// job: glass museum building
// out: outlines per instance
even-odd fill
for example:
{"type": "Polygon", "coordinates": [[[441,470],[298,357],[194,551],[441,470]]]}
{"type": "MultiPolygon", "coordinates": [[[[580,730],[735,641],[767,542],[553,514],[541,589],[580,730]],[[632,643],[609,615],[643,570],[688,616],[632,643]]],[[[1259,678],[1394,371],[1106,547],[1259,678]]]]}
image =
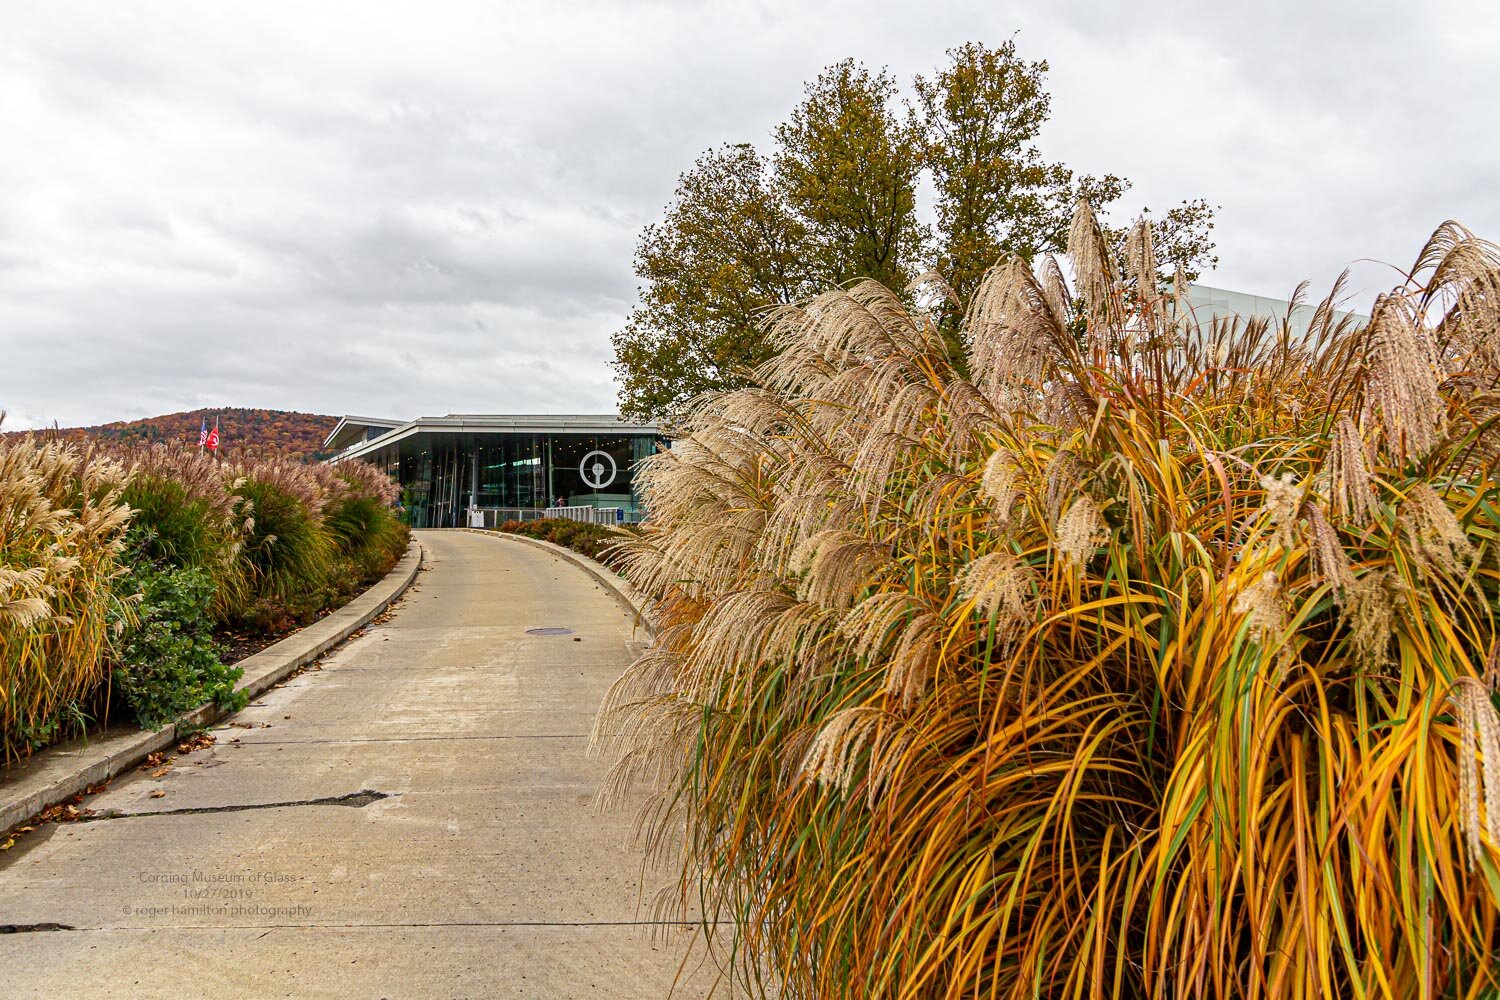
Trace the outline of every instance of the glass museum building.
{"type": "Polygon", "coordinates": [[[636,522],[643,513],[633,482],[635,464],[667,444],[656,425],[623,422],[617,415],[452,415],[403,421],[345,415],[326,439],[323,450],[336,452],[327,462],[364,461],[386,470],[401,486],[401,500],[414,527],[459,527],[481,522],[490,527],[503,520],[537,518],[550,509],[614,511],[613,519],[636,522]]]}

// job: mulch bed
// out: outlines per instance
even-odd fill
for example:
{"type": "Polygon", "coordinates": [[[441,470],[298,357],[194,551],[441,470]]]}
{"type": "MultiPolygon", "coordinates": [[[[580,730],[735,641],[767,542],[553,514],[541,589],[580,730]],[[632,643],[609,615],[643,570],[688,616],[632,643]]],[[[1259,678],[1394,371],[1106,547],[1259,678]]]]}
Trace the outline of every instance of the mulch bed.
{"type": "Polygon", "coordinates": [[[272,633],[263,632],[243,633],[228,629],[215,630],[214,639],[221,649],[223,663],[230,664],[260,652],[279,641],[302,630],[310,624],[327,616],[342,607],[347,601],[321,611],[309,622],[303,623],[281,631],[272,633]]]}

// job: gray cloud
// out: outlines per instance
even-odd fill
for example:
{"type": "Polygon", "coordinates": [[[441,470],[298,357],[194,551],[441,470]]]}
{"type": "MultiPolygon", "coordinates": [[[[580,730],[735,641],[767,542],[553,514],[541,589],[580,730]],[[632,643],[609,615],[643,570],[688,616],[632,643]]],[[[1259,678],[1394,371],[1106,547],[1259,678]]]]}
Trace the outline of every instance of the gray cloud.
{"type": "Polygon", "coordinates": [[[1124,212],[1201,195],[1220,205],[1218,285],[1283,295],[1305,276],[1322,290],[1348,265],[1364,301],[1397,274],[1362,257],[1405,267],[1436,223],[1454,216],[1484,234],[1500,236],[1500,139],[1493,130],[1500,20],[1484,4],[1266,3],[1223,11],[1182,3],[1143,5],[947,3],[925,10],[881,3],[701,3],[200,5],[10,4],[0,49],[0,403],[12,427],[99,422],[203,405],[242,405],[408,415],[461,411],[600,411],[614,408],[608,341],[634,299],[631,253],[639,227],[659,216],[681,171],[704,149],[727,141],[763,142],[820,67],[849,54],[906,78],[937,66],[947,46],[1016,35],[1023,54],[1050,60],[1055,113],[1044,134],[1045,152],[1088,172],[1120,172],[1136,182],[1124,212]]]}

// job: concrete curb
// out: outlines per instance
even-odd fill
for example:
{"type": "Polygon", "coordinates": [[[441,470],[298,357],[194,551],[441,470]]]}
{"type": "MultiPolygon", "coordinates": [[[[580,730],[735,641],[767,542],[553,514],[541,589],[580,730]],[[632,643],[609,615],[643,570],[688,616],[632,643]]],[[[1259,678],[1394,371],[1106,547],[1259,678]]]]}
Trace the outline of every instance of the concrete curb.
{"type": "Polygon", "coordinates": [[[590,575],[634,616],[636,626],[645,632],[650,638],[655,639],[658,631],[648,615],[649,603],[633,589],[625,579],[601,563],[563,546],[522,535],[486,529],[470,528],[460,528],[460,530],[524,544],[547,551],[572,563],[590,575]]]}
{"type": "MultiPolygon", "coordinates": [[[[0,775],[0,834],[46,809],[135,765],[148,755],[176,742],[181,734],[203,728],[226,714],[210,702],[157,731],[106,733],[86,741],[77,739],[42,751],[0,775]]],[[[403,594],[412,583],[423,562],[423,549],[414,538],[399,562],[386,576],[330,615],[255,654],[235,662],[245,673],[235,687],[253,698],[341,642],[375,618],[403,594]]]]}

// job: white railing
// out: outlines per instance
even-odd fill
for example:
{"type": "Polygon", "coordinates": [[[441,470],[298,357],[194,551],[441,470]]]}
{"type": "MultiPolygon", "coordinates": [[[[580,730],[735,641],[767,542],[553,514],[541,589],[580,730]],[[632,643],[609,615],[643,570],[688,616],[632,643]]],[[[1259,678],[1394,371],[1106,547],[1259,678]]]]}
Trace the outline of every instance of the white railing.
{"type": "Polygon", "coordinates": [[[470,526],[483,527],[489,529],[493,529],[508,521],[524,521],[540,519],[545,515],[541,509],[531,508],[480,507],[482,508],[469,508],[466,513],[471,518],[469,522],[470,526]],[[475,524],[472,518],[475,511],[483,518],[483,525],[475,524]]]}
{"type": "Polygon", "coordinates": [[[546,508],[545,517],[565,519],[581,522],[613,525],[620,519],[618,507],[567,506],[546,508]]]}
{"type": "Polygon", "coordinates": [[[526,521],[544,518],[563,518],[586,523],[595,523],[607,525],[639,521],[641,513],[626,510],[621,517],[619,507],[564,506],[544,509],[528,508],[498,508],[492,507],[468,508],[461,511],[458,524],[493,529],[507,521],[526,521]]]}

